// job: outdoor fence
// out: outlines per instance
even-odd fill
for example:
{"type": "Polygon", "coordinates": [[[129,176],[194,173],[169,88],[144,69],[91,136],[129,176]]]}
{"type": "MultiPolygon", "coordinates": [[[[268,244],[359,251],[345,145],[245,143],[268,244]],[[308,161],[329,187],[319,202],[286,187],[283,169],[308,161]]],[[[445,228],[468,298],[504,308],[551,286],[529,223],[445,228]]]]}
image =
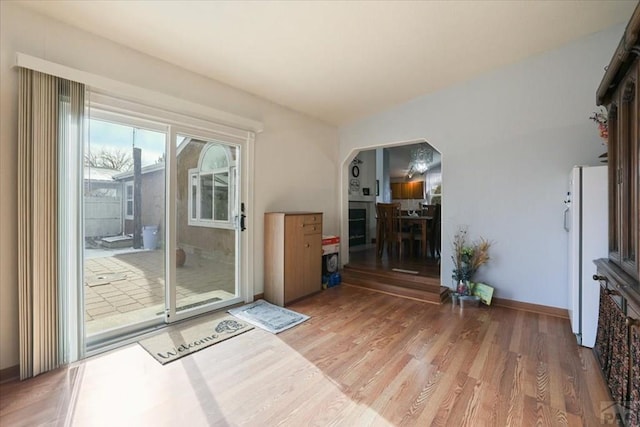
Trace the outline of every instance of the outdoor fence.
{"type": "Polygon", "coordinates": [[[123,211],[121,197],[90,197],[85,196],[84,200],[85,218],[85,237],[100,237],[120,235],[123,231],[123,222],[122,217],[123,211]]]}

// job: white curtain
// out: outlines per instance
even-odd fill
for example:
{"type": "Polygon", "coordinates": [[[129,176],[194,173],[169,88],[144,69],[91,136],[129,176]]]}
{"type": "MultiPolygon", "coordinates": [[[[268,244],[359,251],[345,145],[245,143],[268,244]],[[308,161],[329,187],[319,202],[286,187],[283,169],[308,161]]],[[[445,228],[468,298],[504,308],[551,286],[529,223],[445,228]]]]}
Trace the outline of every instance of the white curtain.
{"type": "Polygon", "coordinates": [[[58,152],[61,139],[81,131],[84,101],[84,85],[30,70],[19,68],[18,119],[18,270],[20,334],[20,375],[22,380],[58,367],[62,360],[62,352],[60,324],[60,287],[58,271],[58,167],[58,152]]]}

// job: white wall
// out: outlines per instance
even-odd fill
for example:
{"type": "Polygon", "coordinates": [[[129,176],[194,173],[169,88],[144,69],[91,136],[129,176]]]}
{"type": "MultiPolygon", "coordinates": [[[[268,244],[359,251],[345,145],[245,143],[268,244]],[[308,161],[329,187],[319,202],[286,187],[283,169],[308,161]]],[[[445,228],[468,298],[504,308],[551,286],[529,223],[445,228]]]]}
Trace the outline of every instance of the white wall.
{"type": "Polygon", "coordinates": [[[21,52],[54,62],[181,98],[193,102],[263,122],[265,131],[257,136],[255,158],[255,192],[254,209],[255,215],[254,265],[255,293],[261,293],[263,288],[263,212],[271,210],[311,210],[324,212],[324,234],[338,234],[337,182],[338,158],[338,134],[335,128],[293,111],[95,36],[78,30],[23,9],[14,3],[0,2],[0,174],[0,339],[0,370],[18,364],[17,264],[17,211],[15,207],[17,198],[17,72],[12,68],[15,52],[21,52]]]}
{"type": "MultiPolygon", "coordinates": [[[[360,190],[361,191],[349,194],[349,201],[353,201],[374,202],[375,200],[376,161],[376,154],[375,150],[366,150],[358,153],[357,158],[362,162],[357,165],[359,170],[359,175],[356,179],[358,179],[360,183],[360,190]],[[369,188],[369,195],[363,195],[363,188],[369,188]]],[[[349,167],[350,171],[353,165],[350,165],[349,167]]],[[[351,175],[350,174],[350,179],[354,179],[351,175]]],[[[349,187],[347,184],[347,190],[349,187]]]]}
{"type": "MultiPolygon", "coordinates": [[[[420,97],[387,111],[341,128],[340,160],[345,161],[353,150],[424,138],[442,154],[443,199],[442,284],[451,287],[451,239],[459,225],[468,225],[471,237],[482,236],[493,241],[490,264],[478,273],[477,278],[494,286],[498,297],[557,307],[567,307],[567,266],[566,253],[567,237],[562,226],[563,197],[567,192],[569,169],[576,164],[598,164],[597,156],[606,150],[601,144],[595,125],[588,119],[595,107],[595,91],[623,31],[621,25],[554,50],[436,93],[420,97]]],[[[346,215],[342,212],[342,224],[346,215]]]]}

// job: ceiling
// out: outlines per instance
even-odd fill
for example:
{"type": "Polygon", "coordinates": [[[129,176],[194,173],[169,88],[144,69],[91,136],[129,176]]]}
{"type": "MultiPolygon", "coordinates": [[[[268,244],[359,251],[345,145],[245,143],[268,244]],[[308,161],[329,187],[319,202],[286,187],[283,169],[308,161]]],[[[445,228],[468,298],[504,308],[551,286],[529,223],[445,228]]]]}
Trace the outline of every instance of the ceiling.
{"type": "Polygon", "coordinates": [[[588,34],[628,21],[638,1],[232,1],[36,1],[20,1],[25,7],[163,60],[336,125],[342,125],[417,97],[469,79],[477,75],[553,48],[588,34]]]}

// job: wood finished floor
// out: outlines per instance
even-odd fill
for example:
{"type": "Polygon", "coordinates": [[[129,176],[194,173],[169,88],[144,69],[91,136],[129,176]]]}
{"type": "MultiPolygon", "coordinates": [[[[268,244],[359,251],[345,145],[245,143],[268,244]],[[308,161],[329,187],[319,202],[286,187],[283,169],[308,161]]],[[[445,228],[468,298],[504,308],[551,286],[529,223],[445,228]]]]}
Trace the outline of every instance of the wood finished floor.
{"type": "Polygon", "coordinates": [[[349,264],[355,267],[373,269],[379,271],[390,271],[395,268],[407,270],[416,271],[418,275],[430,277],[440,277],[440,266],[437,259],[428,257],[426,258],[417,256],[413,257],[405,256],[401,259],[395,252],[390,255],[385,250],[379,259],[376,255],[376,249],[374,247],[369,249],[351,252],[349,255],[349,264]]]}
{"type": "Polygon", "coordinates": [[[136,343],[27,381],[0,385],[0,426],[68,425],[89,426],[222,426],[393,425],[504,426],[601,425],[601,403],[611,400],[590,350],[578,347],[571,333],[568,320],[498,307],[461,310],[448,304],[437,306],[342,285],[301,301],[290,307],[313,317],[307,322],[276,336],[256,329],[162,367],[136,343]]]}

